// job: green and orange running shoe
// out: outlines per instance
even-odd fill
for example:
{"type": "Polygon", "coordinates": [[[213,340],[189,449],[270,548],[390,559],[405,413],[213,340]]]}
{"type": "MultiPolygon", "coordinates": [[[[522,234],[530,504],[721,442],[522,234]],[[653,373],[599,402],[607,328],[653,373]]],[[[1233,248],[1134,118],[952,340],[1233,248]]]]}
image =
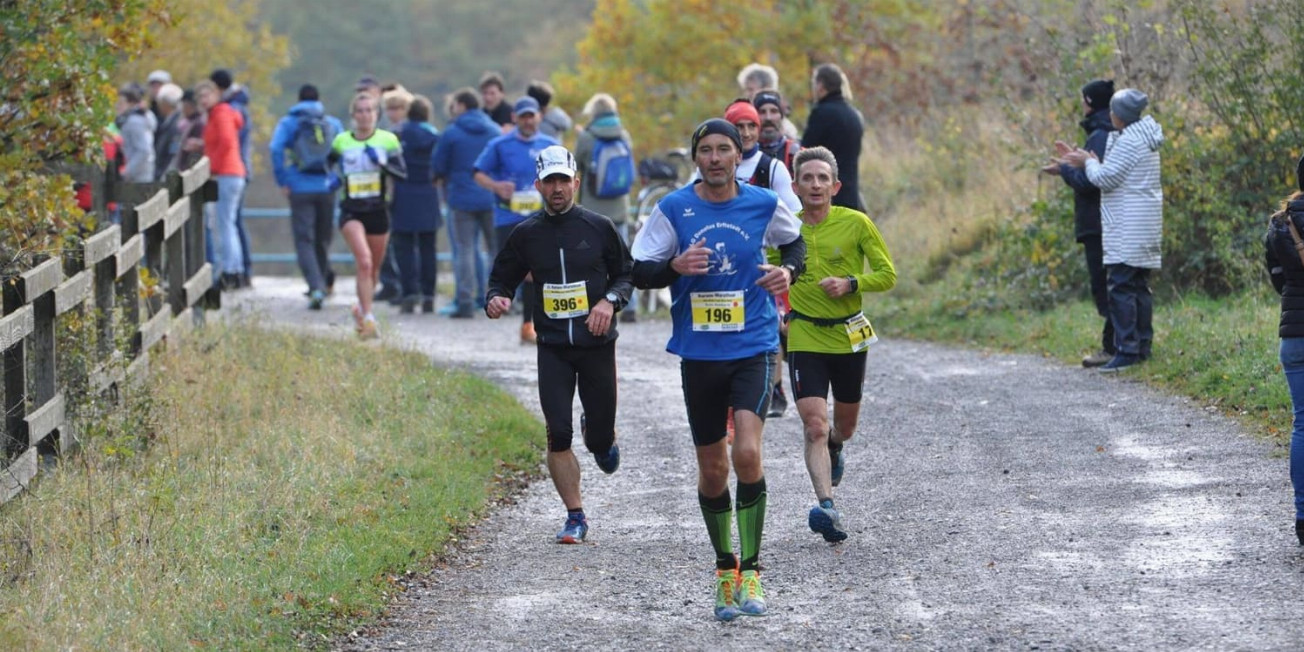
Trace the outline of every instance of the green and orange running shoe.
{"type": "Polygon", "coordinates": [[[736,601],[739,605],[738,609],[742,615],[755,616],[765,616],[767,611],[763,589],[758,571],[752,570],[742,571],[738,585],[738,593],[736,601]]]}
{"type": "Polygon", "coordinates": [[[736,570],[729,570],[717,570],[716,585],[716,600],[714,610],[715,617],[720,621],[729,622],[741,615],[737,602],[737,588],[739,584],[738,574],[736,570]]]}

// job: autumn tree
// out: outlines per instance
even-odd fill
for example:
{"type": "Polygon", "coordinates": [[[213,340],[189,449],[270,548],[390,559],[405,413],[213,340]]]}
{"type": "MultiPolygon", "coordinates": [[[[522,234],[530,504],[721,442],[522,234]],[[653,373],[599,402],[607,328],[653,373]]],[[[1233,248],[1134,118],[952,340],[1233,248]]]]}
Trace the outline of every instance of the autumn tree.
{"type": "Polygon", "coordinates": [[[84,0],[72,3],[61,0],[0,1],[0,75],[4,79],[0,102],[0,276],[6,276],[57,249],[59,236],[75,228],[79,213],[72,201],[70,180],[65,176],[47,174],[50,165],[65,161],[84,161],[93,156],[104,127],[111,122],[114,90],[110,74],[117,62],[140,53],[149,43],[148,32],[142,27],[149,22],[168,23],[164,0],[84,0]]]}

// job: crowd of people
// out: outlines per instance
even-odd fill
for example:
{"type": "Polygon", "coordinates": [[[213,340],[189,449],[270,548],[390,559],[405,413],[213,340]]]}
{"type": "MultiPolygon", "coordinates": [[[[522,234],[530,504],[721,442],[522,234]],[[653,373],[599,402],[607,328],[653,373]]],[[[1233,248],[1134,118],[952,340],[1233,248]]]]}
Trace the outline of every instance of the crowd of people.
{"type": "MultiPolygon", "coordinates": [[[[218,69],[186,90],[174,82],[168,70],[150,71],[144,84],[129,82],[118,88],[114,122],[107,128],[103,146],[108,163],[108,188],[115,188],[122,183],[145,184],[161,182],[170,171],[186,171],[207,155],[218,190],[217,202],[205,205],[206,255],[214,270],[215,281],[224,291],[250,287],[252,270],[248,235],[242,215],[243,194],[251,174],[251,125],[248,89],[237,83],[228,69],[218,69]]],[[[89,188],[78,195],[84,209],[90,210],[89,188]]],[[[116,205],[109,203],[110,220],[118,220],[116,205]]]]}

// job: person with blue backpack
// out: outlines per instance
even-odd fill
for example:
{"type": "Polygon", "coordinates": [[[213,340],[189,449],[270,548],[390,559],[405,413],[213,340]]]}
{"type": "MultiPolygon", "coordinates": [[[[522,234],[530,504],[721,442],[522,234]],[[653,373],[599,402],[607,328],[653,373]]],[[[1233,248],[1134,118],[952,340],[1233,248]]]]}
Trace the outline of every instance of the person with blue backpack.
{"type": "Polygon", "coordinates": [[[333,285],[334,275],[330,267],[328,251],[333,238],[335,208],[334,195],[329,186],[329,157],[334,139],[344,129],[340,120],[326,114],[315,85],[305,84],[299,90],[298,101],[276,125],[269,147],[276,182],[289,201],[296,257],[300,269],[309,287],[309,309],[320,310],[333,285]]]}
{"type": "MultiPolygon", "coordinates": [[[[610,218],[627,247],[633,235],[629,218],[630,206],[629,197],[636,174],[631,135],[622,125],[614,98],[606,93],[599,93],[592,96],[585,105],[583,115],[591,120],[577,138],[575,157],[582,170],[579,200],[585,208],[610,218]]],[[[622,313],[621,320],[627,322],[635,321],[637,301],[636,294],[622,313]]]]}

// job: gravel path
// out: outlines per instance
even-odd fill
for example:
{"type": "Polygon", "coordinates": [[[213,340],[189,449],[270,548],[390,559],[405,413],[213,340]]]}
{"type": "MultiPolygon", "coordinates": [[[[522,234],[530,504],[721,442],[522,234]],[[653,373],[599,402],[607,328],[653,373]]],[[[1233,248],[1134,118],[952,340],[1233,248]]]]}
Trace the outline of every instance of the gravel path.
{"type": "MultiPolygon", "coordinates": [[[[1304,555],[1294,542],[1286,462],[1280,450],[1241,432],[1235,424],[1186,400],[1160,395],[1138,383],[1023,355],[993,355],[910,341],[884,341],[871,350],[860,429],[846,449],[849,470],[836,496],[851,537],[841,545],[827,544],[805,527],[813,497],[802,459],[800,424],[794,411],[767,424],[765,450],[769,503],[762,559],[770,616],[721,624],[712,619],[712,558],[695,495],[695,468],[679,385],[677,359],[664,352],[668,321],[622,325],[618,349],[622,467],[614,476],[602,475],[589,455],[579,455],[591,528],[586,545],[564,547],[551,542],[565,515],[550,481],[541,480],[473,530],[439,570],[417,580],[379,625],[338,643],[341,650],[704,649],[1299,649],[1304,639],[1304,555]]],[[[441,364],[464,368],[495,381],[537,414],[534,348],[517,345],[516,320],[458,322],[433,316],[402,316],[387,308],[382,312],[386,342],[425,351],[441,364]]],[[[343,334],[348,330],[346,286],[321,314],[306,311],[298,280],[258,278],[255,291],[239,293],[226,314],[257,314],[262,321],[343,334]]]]}

